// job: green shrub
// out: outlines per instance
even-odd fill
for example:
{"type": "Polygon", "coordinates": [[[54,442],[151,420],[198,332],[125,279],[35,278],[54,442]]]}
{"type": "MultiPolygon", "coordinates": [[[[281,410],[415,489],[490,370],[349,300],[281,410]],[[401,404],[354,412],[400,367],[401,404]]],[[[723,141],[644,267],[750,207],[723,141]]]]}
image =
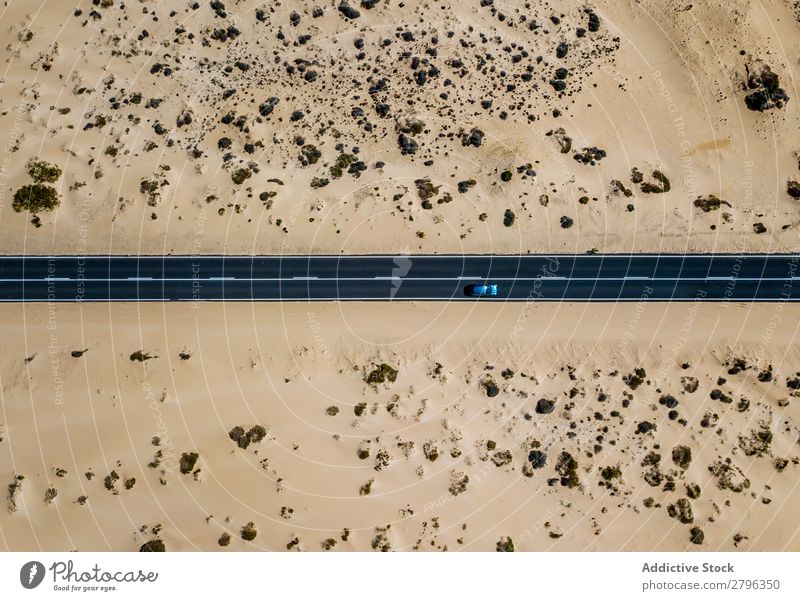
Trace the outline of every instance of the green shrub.
{"type": "Polygon", "coordinates": [[[165,545],[161,539],[156,539],[147,542],[140,547],[140,552],[165,552],[166,550],[165,545]]]}
{"type": "Polygon", "coordinates": [[[24,185],[15,192],[12,207],[16,212],[30,211],[32,213],[54,210],[59,204],[59,200],[58,193],[55,188],[41,183],[24,185]]]}
{"type": "Polygon", "coordinates": [[[237,185],[241,185],[244,181],[252,176],[252,171],[247,168],[240,168],[233,173],[231,177],[232,181],[237,185]]]}
{"type": "Polygon", "coordinates": [[[52,183],[58,180],[62,174],[62,170],[57,166],[46,161],[34,160],[33,159],[28,162],[27,169],[30,176],[36,183],[52,183]]]}
{"type": "Polygon", "coordinates": [[[257,530],[253,522],[248,522],[241,530],[241,538],[246,541],[251,541],[255,539],[257,535],[257,530]]]}
{"type": "Polygon", "coordinates": [[[366,384],[374,384],[383,383],[387,381],[393,383],[396,381],[398,374],[398,370],[385,363],[382,363],[375,369],[370,372],[365,379],[366,384]]]}

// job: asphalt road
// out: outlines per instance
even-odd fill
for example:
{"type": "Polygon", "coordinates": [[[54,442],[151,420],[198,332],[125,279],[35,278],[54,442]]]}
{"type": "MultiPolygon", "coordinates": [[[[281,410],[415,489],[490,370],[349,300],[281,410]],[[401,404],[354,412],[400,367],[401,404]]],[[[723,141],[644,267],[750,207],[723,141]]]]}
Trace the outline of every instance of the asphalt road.
{"type": "Polygon", "coordinates": [[[471,283],[493,282],[499,285],[499,297],[478,301],[558,301],[677,300],[800,301],[800,255],[552,255],[372,256],[112,256],[0,257],[0,301],[12,302],[139,301],[222,301],[331,300],[447,300],[476,301],[464,295],[464,287],[471,283]]]}

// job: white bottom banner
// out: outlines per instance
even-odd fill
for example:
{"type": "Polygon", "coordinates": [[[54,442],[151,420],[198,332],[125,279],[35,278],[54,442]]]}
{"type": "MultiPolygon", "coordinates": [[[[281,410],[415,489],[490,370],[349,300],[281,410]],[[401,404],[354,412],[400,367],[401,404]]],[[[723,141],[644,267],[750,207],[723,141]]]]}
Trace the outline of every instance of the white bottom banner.
{"type": "Polygon", "coordinates": [[[205,599],[235,597],[346,600],[364,597],[386,600],[423,598],[492,599],[511,596],[534,599],[546,595],[576,599],[585,594],[593,599],[672,598],[685,595],[686,599],[799,599],[798,553],[585,553],[498,553],[389,554],[206,553],[0,553],[0,585],[4,598],[15,599],[62,598],[165,599],[175,595],[197,595],[205,599]]]}

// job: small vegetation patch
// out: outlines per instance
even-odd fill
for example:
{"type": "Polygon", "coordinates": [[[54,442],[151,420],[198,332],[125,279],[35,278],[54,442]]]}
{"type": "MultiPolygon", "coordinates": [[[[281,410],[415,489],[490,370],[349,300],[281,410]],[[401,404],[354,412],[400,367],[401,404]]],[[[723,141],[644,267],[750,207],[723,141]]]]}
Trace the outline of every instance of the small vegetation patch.
{"type": "Polygon", "coordinates": [[[770,446],[773,439],[773,434],[766,423],[762,422],[757,429],[752,430],[748,435],[740,435],[738,439],[739,441],[739,446],[747,456],[756,456],[760,457],[769,452],[770,446]]]}
{"type": "Polygon", "coordinates": [[[165,552],[166,548],[164,542],[160,539],[155,539],[150,541],[149,541],[142,545],[139,550],[141,552],[165,552]]]}
{"type": "Polygon", "coordinates": [[[690,501],[685,498],[680,498],[676,503],[668,505],[667,510],[670,517],[678,519],[681,523],[686,524],[692,523],[694,520],[693,513],[690,501]]]}
{"type": "Polygon", "coordinates": [[[774,108],[781,108],[788,102],[789,98],[784,89],[780,87],[778,75],[773,72],[769,66],[764,65],[752,68],[746,64],[746,79],[745,88],[747,92],[744,101],[749,110],[761,112],[774,108]]]}
{"type": "Polygon", "coordinates": [[[14,194],[12,205],[13,210],[17,212],[27,211],[33,213],[51,211],[58,207],[60,201],[58,193],[53,187],[45,184],[36,183],[22,186],[14,194]]]}
{"type": "Polygon", "coordinates": [[[255,539],[257,535],[257,530],[255,526],[254,522],[251,521],[242,527],[240,534],[242,539],[246,541],[251,541],[255,539]]]}
{"type": "Polygon", "coordinates": [[[62,171],[59,167],[46,161],[31,159],[27,165],[27,171],[32,180],[36,183],[54,183],[61,177],[62,171]]]}
{"type": "Polygon", "coordinates": [[[497,396],[500,392],[499,388],[495,382],[490,377],[486,377],[481,381],[481,385],[483,388],[487,396],[491,398],[497,396]]]}
{"type": "Polygon", "coordinates": [[[195,468],[196,463],[199,457],[199,454],[195,452],[191,452],[187,453],[185,452],[181,454],[180,463],[180,472],[183,474],[188,474],[192,473],[195,468]]]}
{"type": "Polygon", "coordinates": [[[704,541],[704,533],[702,529],[696,526],[691,528],[690,533],[690,541],[692,544],[701,545],[704,541]]]}
{"type": "Polygon", "coordinates": [[[701,209],[702,211],[707,213],[719,209],[721,205],[732,206],[729,202],[720,199],[714,195],[709,195],[704,197],[699,197],[693,202],[694,206],[701,209]]]}
{"type": "Polygon", "coordinates": [[[145,353],[141,350],[133,352],[130,356],[131,361],[143,362],[151,359],[156,357],[152,355],[145,353]]]}
{"type": "Polygon", "coordinates": [[[577,472],[578,468],[578,462],[571,454],[566,451],[562,451],[559,456],[555,468],[560,476],[560,484],[569,488],[573,488],[579,486],[580,482],[579,477],[577,472]]]}
{"type": "Polygon", "coordinates": [[[688,468],[692,460],[692,451],[688,446],[678,445],[672,449],[672,458],[674,463],[684,470],[688,468]]]}
{"type": "Polygon", "coordinates": [[[646,372],[644,368],[636,368],[632,373],[627,375],[628,376],[623,376],[623,380],[632,390],[636,390],[645,380],[646,376],[646,372]]]}
{"type": "Polygon", "coordinates": [[[386,363],[382,363],[366,375],[365,382],[372,385],[385,383],[386,382],[394,383],[396,381],[399,371],[386,363]]]}
{"type": "Polygon", "coordinates": [[[607,482],[621,477],[621,470],[616,466],[608,466],[601,469],[601,477],[607,482]]]}
{"type": "Polygon", "coordinates": [[[654,170],[651,175],[652,179],[657,183],[647,182],[642,182],[640,186],[643,193],[666,193],[670,191],[671,187],[670,181],[664,173],[659,170],[654,170]]]}
{"type": "Polygon", "coordinates": [[[242,426],[235,426],[229,433],[229,438],[235,442],[236,442],[239,448],[245,449],[251,444],[260,442],[267,436],[267,431],[265,427],[261,425],[256,425],[246,431],[242,426]]]}
{"type": "Polygon", "coordinates": [[[456,496],[465,492],[469,482],[469,477],[462,472],[453,471],[451,475],[449,491],[452,495],[456,496]]]}
{"type": "Polygon", "coordinates": [[[496,552],[514,552],[515,550],[513,541],[511,537],[503,536],[497,541],[496,546],[496,552]]]}

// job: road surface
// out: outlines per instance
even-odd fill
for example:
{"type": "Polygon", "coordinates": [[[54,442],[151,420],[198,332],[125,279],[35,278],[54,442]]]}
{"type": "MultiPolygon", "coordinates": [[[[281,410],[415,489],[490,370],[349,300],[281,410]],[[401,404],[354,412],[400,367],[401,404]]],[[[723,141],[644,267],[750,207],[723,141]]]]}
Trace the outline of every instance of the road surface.
{"type": "Polygon", "coordinates": [[[794,301],[800,299],[800,255],[587,255],[509,255],[285,256],[112,256],[0,257],[0,300],[8,302],[147,301],[406,300],[454,300],[475,302],[463,293],[469,283],[493,282],[499,285],[499,297],[482,301],[566,301],[671,300],[794,301]]]}

